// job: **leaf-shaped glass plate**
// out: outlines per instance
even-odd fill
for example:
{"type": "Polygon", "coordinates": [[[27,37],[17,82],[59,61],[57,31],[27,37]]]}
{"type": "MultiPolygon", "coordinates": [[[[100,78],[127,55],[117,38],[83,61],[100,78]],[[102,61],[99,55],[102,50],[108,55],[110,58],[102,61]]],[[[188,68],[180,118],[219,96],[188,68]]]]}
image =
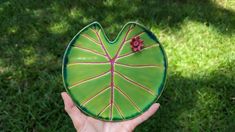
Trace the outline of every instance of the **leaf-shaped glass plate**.
{"type": "Polygon", "coordinates": [[[115,40],[111,41],[107,38],[101,25],[97,22],[93,22],[84,28],[72,39],[67,48],[64,55],[62,71],[64,84],[67,91],[81,111],[90,116],[107,121],[117,121],[130,119],[136,117],[146,111],[158,98],[163,90],[164,84],[166,80],[167,63],[167,59],[163,48],[153,33],[149,31],[143,26],[134,22],[127,23],[122,29],[115,40]],[[133,52],[131,44],[130,44],[133,39],[139,37],[141,42],[143,40],[143,48],[137,52],[133,52]]]}

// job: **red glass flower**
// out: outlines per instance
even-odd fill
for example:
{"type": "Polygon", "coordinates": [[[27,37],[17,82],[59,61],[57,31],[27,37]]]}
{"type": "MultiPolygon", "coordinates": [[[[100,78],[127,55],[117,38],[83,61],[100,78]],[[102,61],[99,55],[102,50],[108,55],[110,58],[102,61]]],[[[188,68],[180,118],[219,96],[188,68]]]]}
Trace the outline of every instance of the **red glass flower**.
{"type": "Polygon", "coordinates": [[[132,51],[136,52],[140,51],[143,47],[144,46],[143,43],[143,39],[142,41],[138,35],[137,37],[133,37],[130,43],[131,45],[132,51]]]}

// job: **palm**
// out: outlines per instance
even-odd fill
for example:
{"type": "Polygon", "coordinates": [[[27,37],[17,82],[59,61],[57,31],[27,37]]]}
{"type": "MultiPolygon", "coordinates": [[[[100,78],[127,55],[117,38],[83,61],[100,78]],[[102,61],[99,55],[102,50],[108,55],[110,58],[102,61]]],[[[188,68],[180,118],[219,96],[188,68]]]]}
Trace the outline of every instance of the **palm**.
{"type": "Polygon", "coordinates": [[[65,107],[66,112],[67,112],[72,120],[75,127],[77,131],[85,131],[94,132],[96,131],[101,132],[99,131],[106,132],[110,131],[115,132],[115,131],[120,132],[128,132],[134,130],[135,127],[140,124],[146,120],[152,115],[156,112],[159,107],[159,104],[154,104],[148,111],[144,113],[140,116],[134,119],[126,121],[118,122],[107,122],[98,120],[91,117],[89,117],[81,113],[79,109],[74,105],[71,99],[67,94],[68,93],[63,92],[62,95],[64,101],[65,107]]]}
{"type": "Polygon", "coordinates": [[[78,130],[85,131],[111,131],[111,130],[115,132],[116,131],[118,132],[123,131],[121,132],[125,131],[129,131],[133,130],[133,124],[132,126],[130,121],[128,124],[128,121],[120,122],[108,122],[100,121],[96,119],[90,117],[86,117],[84,121],[83,120],[83,124],[79,125],[81,127],[76,129],[78,130]]]}

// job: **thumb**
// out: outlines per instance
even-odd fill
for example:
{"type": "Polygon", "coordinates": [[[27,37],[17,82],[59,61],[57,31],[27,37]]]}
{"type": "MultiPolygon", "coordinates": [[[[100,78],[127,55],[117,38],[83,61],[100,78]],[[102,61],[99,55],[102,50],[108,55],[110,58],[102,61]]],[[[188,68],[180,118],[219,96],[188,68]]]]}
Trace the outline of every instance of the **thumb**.
{"type": "Polygon", "coordinates": [[[134,128],[145,121],[149,118],[159,109],[160,105],[159,103],[156,103],[154,104],[144,113],[138,117],[134,119],[131,120],[131,123],[133,127],[134,128]]]}
{"type": "Polygon", "coordinates": [[[64,103],[65,110],[68,114],[72,120],[73,123],[76,128],[78,124],[79,126],[82,125],[83,121],[84,123],[85,117],[80,111],[74,104],[72,100],[69,95],[65,92],[62,92],[61,95],[63,99],[64,103]]]}

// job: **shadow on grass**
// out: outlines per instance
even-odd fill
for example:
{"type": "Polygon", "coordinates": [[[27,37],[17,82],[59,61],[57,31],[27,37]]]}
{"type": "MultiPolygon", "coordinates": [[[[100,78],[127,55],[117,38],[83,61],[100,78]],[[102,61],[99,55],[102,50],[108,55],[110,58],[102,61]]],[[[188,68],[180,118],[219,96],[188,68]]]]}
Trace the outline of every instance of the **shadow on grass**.
{"type": "MultiPolygon", "coordinates": [[[[59,130],[63,131],[71,130],[72,125],[64,125],[71,123],[67,116],[63,112],[63,107],[59,93],[64,90],[60,76],[62,56],[66,46],[73,36],[84,26],[93,21],[99,21],[113,39],[125,23],[129,21],[138,21],[150,28],[156,26],[161,29],[168,28],[175,28],[180,31],[180,25],[187,19],[199,22],[204,23],[208,26],[212,26],[220,33],[226,35],[232,35],[235,31],[235,12],[221,7],[208,0],[199,1],[193,0],[186,0],[146,1],[138,0],[134,2],[121,0],[116,2],[108,1],[91,1],[83,0],[75,2],[70,2],[65,1],[53,2],[49,1],[33,2],[28,0],[20,1],[0,1],[0,85],[1,89],[0,100],[3,104],[0,109],[1,121],[5,123],[0,125],[1,130],[17,131],[18,130],[59,130]]],[[[197,92],[204,89],[214,91],[216,97],[221,99],[223,105],[214,112],[224,112],[221,123],[228,127],[233,127],[229,121],[234,122],[229,116],[232,111],[234,116],[234,107],[231,106],[231,97],[235,91],[231,88],[235,88],[232,79],[219,70],[205,78],[186,78],[176,73],[170,73],[166,90],[159,102],[164,104],[156,116],[139,127],[139,130],[147,131],[150,130],[166,129],[171,130],[184,128],[190,130],[192,125],[197,129],[214,128],[213,123],[217,125],[216,118],[214,113],[210,113],[203,116],[196,114],[198,110],[203,115],[203,111],[197,106],[197,101],[201,99],[197,92]],[[184,115],[179,115],[189,111],[184,115]],[[210,118],[205,116],[211,115],[210,118]],[[205,120],[211,118],[211,120],[205,120]]],[[[234,72],[228,75],[234,75],[234,72]]],[[[232,67],[225,67],[226,69],[232,67]]],[[[201,93],[207,93],[206,91],[201,93]]]]}
{"type": "Polygon", "coordinates": [[[144,24],[150,28],[153,26],[157,26],[159,28],[164,28],[168,27],[173,28],[180,28],[180,26],[184,21],[186,19],[206,24],[208,26],[212,26],[219,32],[223,34],[230,34],[235,32],[235,12],[231,10],[226,9],[216,4],[209,0],[163,0],[165,1],[157,0],[146,0],[128,1],[128,5],[126,0],[121,0],[116,3],[114,2],[105,2],[101,3],[100,1],[92,2],[91,1],[81,2],[77,6],[71,7],[76,9],[80,9],[80,13],[87,17],[88,20],[96,20],[100,22],[112,33],[111,35],[112,37],[116,36],[115,32],[120,28],[120,26],[129,21],[138,21],[144,24]],[[97,8],[99,11],[98,13],[97,8]]]}
{"type": "Polygon", "coordinates": [[[184,21],[185,19],[200,22],[205,24],[208,26],[213,26],[219,33],[226,35],[231,35],[235,30],[235,12],[224,8],[208,0],[167,0],[163,1],[159,0],[150,0],[146,1],[142,0],[136,0],[135,2],[123,0],[119,1],[91,1],[83,0],[75,2],[60,1],[58,2],[49,2],[45,1],[41,2],[33,2],[26,0],[21,2],[12,0],[12,1],[1,2],[0,15],[1,22],[0,27],[0,39],[1,45],[0,49],[3,55],[2,59],[5,60],[5,54],[9,57],[13,58],[17,63],[22,64],[24,61],[19,58],[15,60],[15,56],[23,55],[20,50],[32,46],[36,53],[43,54],[43,52],[51,53],[57,57],[61,57],[66,45],[73,36],[75,34],[83,27],[93,21],[97,21],[101,23],[105,29],[108,31],[110,38],[114,39],[122,26],[129,21],[138,21],[150,28],[156,26],[159,28],[175,28],[180,31],[180,26],[184,21]]]}
{"type": "Polygon", "coordinates": [[[140,131],[174,131],[178,130],[182,131],[208,131],[206,130],[215,131],[229,131],[235,129],[235,88],[235,80],[234,76],[235,74],[234,63],[230,63],[219,66],[221,67],[210,73],[203,76],[194,76],[190,78],[179,75],[176,73],[168,75],[168,80],[165,91],[163,93],[161,98],[157,102],[162,104],[158,112],[152,117],[147,121],[139,126],[137,130],[140,131]]]}

